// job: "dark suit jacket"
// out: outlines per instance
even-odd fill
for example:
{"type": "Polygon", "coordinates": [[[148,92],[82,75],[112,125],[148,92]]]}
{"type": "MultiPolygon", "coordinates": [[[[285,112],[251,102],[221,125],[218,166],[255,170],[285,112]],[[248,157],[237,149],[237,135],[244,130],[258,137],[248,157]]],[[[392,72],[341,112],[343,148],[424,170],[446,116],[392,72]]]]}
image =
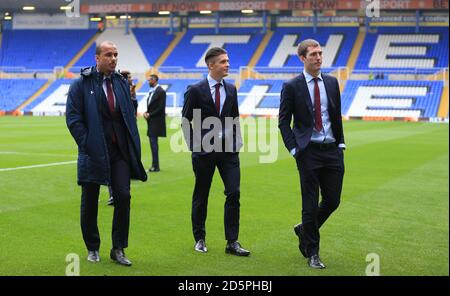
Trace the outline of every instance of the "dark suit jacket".
{"type": "Polygon", "coordinates": [[[224,81],[223,82],[226,94],[226,98],[223,105],[221,113],[218,114],[212,97],[208,81],[209,80],[205,79],[189,87],[184,95],[185,99],[182,114],[183,119],[182,124],[185,140],[193,154],[198,154],[200,155],[209,153],[214,151],[205,150],[201,143],[205,135],[211,136],[210,144],[214,145],[214,139],[218,139],[217,134],[222,131],[221,143],[217,145],[222,145],[222,151],[231,152],[238,152],[242,145],[242,140],[240,130],[238,102],[237,95],[237,91],[235,86],[224,81]],[[215,118],[221,125],[221,130],[213,126],[202,127],[202,124],[207,117],[211,119],[215,118]],[[200,122],[196,122],[194,114],[194,110],[201,110],[200,122]],[[191,123],[194,118],[194,129],[191,123]]]}
{"type": "Polygon", "coordinates": [[[150,103],[147,107],[147,111],[149,114],[147,121],[148,126],[147,135],[154,137],[166,137],[166,119],[165,121],[166,114],[165,110],[166,104],[166,93],[164,89],[160,86],[155,89],[155,90],[150,103]]]}
{"type": "MultiPolygon", "coordinates": [[[[297,148],[297,152],[301,152],[309,144],[312,134],[314,126],[314,121],[313,106],[304,75],[302,74],[284,83],[281,93],[281,99],[279,113],[279,128],[286,148],[290,151],[294,148],[297,148]],[[291,128],[292,114],[294,118],[293,128],[291,128]]],[[[333,134],[336,140],[336,145],[345,143],[342,124],[340,92],[338,82],[336,78],[322,73],[322,76],[328,100],[328,110],[333,134]]]]}
{"type": "MultiPolygon", "coordinates": [[[[108,102],[107,98],[104,92],[100,92],[101,99],[101,103],[98,107],[100,113],[105,137],[107,146],[109,150],[113,144],[112,141],[113,133],[115,136],[117,141],[117,145],[121,153],[124,160],[129,161],[129,155],[127,139],[126,125],[121,114],[120,104],[115,104],[115,110],[112,114],[109,109],[108,102]]],[[[115,88],[115,85],[112,85],[113,89],[115,88]]],[[[115,93],[118,91],[116,89],[115,93]]],[[[116,95],[116,100],[118,99],[116,95]]]]}
{"type": "Polygon", "coordinates": [[[87,183],[110,184],[110,168],[107,139],[110,135],[112,126],[121,126],[117,131],[122,150],[127,150],[131,173],[131,178],[145,181],[147,177],[141,161],[141,154],[140,139],[136,122],[135,111],[130,98],[130,92],[128,82],[117,72],[112,73],[112,85],[116,100],[116,114],[112,116],[109,111],[105,94],[102,87],[103,77],[94,66],[82,69],[81,76],[72,83],[69,90],[66,107],[66,123],[72,135],[78,146],[78,184],[87,183]],[[122,145],[127,145],[126,149],[122,145]]]}

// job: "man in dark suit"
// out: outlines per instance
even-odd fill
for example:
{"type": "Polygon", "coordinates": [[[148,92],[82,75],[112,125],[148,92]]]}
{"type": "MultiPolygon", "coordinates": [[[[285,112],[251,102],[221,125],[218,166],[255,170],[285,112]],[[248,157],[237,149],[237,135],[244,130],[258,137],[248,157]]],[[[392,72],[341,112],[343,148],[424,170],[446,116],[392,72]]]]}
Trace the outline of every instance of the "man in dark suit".
{"type": "MultiPolygon", "coordinates": [[[[121,70],[120,73],[127,81],[130,88],[131,99],[135,110],[135,117],[137,114],[138,102],[136,96],[136,86],[133,82],[133,80],[130,71],[125,70],[121,70]]],[[[107,203],[107,204],[112,206],[114,203],[114,199],[112,189],[112,188],[109,184],[108,188],[109,194],[109,199],[107,203]]]]}
{"type": "Polygon", "coordinates": [[[339,206],[344,174],[344,160],[343,151],[345,147],[341,113],[340,91],[337,79],[331,76],[321,73],[322,55],[322,49],[317,41],[310,39],[301,42],[298,46],[298,56],[304,64],[303,73],[283,85],[279,114],[279,127],[285,146],[294,157],[300,174],[302,198],[302,222],[294,227],[294,231],[299,238],[299,248],[303,256],[308,258],[309,267],[321,269],[325,267],[319,256],[320,228],[330,215],[339,206]],[[322,196],[322,200],[319,205],[319,188],[322,196]],[[292,115],[294,120],[292,129],[291,125],[292,115]]]}
{"type": "Polygon", "coordinates": [[[189,87],[185,94],[185,100],[182,112],[183,120],[182,125],[185,138],[189,148],[192,152],[192,163],[195,176],[195,185],[193,194],[191,219],[195,242],[194,250],[203,253],[207,252],[205,240],[206,233],[205,224],[207,213],[208,196],[215,169],[217,167],[224,183],[226,197],[224,215],[226,247],[224,252],[239,256],[247,256],[251,253],[243,248],[238,241],[240,212],[240,180],[239,149],[243,146],[240,133],[237,93],[235,86],[226,82],[223,78],[228,75],[229,65],[229,59],[226,51],[222,48],[214,47],[206,52],[205,61],[209,71],[207,78],[189,87]],[[194,130],[190,123],[194,120],[194,130]]]}
{"type": "Polygon", "coordinates": [[[113,42],[105,41],[96,46],[96,66],[82,69],[81,77],[73,82],[69,90],[66,108],[66,122],[69,130],[78,145],[78,184],[82,187],[80,219],[83,238],[88,251],[88,262],[100,262],[99,250],[100,246],[100,237],[97,225],[98,201],[100,185],[111,185],[114,195],[114,210],[112,228],[112,247],[109,257],[121,265],[130,266],[132,262],[125,256],[124,249],[128,247],[128,242],[130,215],[130,179],[146,180],[147,176],[141,162],[141,151],[139,135],[136,123],[135,112],[131,99],[129,86],[125,78],[115,70],[117,63],[118,51],[113,42]]]}
{"type": "Polygon", "coordinates": [[[146,101],[147,103],[147,111],[143,115],[147,122],[148,127],[147,134],[149,138],[152,155],[152,167],[147,171],[152,172],[159,172],[160,170],[158,147],[158,137],[166,137],[166,123],[165,118],[166,114],[165,110],[166,106],[166,93],[164,89],[158,83],[159,79],[157,75],[151,74],[148,79],[150,88],[146,101]]]}

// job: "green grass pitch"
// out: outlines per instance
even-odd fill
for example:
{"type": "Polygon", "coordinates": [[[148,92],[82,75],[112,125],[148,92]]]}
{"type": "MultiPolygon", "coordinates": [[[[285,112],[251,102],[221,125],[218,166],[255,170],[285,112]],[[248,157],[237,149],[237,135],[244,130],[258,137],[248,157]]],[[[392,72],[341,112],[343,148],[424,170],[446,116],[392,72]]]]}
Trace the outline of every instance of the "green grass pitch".
{"type": "MultiPolygon", "coordinates": [[[[72,161],[76,160],[76,146],[67,129],[63,117],[0,117],[0,275],[65,275],[67,265],[66,256],[71,253],[80,255],[80,275],[283,275],[292,276],[315,275],[365,275],[367,265],[366,256],[371,252],[379,255],[381,275],[449,275],[449,124],[347,121],[343,123],[348,148],[345,153],[346,171],[341,205],[321,229],[321,257],[327,266],[325,270],[311,270],[297,249],[298,242],[292,228],[301,218],[299,178],[295,163],[278,136],[278,160],[273,163],[258,163],[258,153],[241,152],[241,217],[240,242],[253,253],[247,259],[226,255],[223,223],[223,186],[219,175],[216,171],[209,199],[206,239],[209,251],[206,255],[194,252],[190,218],[190,209],[194,178],[189,153],[175,153],[170,150],[170,137],[160,140],[160,160],[162,172],[151,175],[146,183],[132,181],[131,229],[127,256],[134,262],[131,268],[122,267],[110,260],[112,207],[106,205],[107,189],[102,187],[100,198],[98,219],[102,243],[100,251],[101,263],[93,264],[88,262],[79,224],[80,189],[76,184],[76,167],[75,163],[9,170],[4,169],[72,161]]],[[[138,121],[141,137],[144,167],[150,167],[150,151],[144,119],[139,117],[138,121]]],[[[175,132],[168,128],[169,136],[175,132]]]]}

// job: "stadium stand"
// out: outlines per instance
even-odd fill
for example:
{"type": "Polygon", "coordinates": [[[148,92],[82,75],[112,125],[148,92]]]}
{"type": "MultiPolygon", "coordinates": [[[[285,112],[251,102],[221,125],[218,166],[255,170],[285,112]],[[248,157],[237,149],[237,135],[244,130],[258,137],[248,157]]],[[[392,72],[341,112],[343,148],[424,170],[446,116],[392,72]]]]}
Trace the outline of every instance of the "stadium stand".
{"type": "Polygon", "coordinates": [[[420,73],[428,73],[432,72],[434,68],[439,68],[448,67],[448,48],[441,44],[448,44],[448,28],[438,27],[425,27],[420,29],[420,33],[414,33],[414,27],[378,27],[376,33],[367,33],[360,56],[356,64],[355,69],[362,70],[390,70],[390,72],[405,70],[413,70],[420,73]]]}
{"type": "Polygon", "coordinates": [[[238,99],[240,106],[248,104],[245,101],[250,98],[252,98],[256,95],[261,95],[260,99],[252,101],[255,107],[276,108],[279,106],[279,97],[271,98],[267,98],[262,94],[267,93],[280,93],[282,88],[283,80],[273,80],[265,79],[267,80],[253,79],[247,79],[242,84],[239,89],[240,94],[238,99]]]}
{"type": "MultiPolygon", "coordinates": [[[[145,99],[148,88],[146,77],[150,72],[160,75],[162,85],[167,91],[167,107],[177,114],[184,102],[184,93],[189,85],[196,82],[207,74],[204,56],[209,47],[221,46],[228,50],[230,61],[230,75],[227,80],[236,84],[241,113],[252,115],[276,115],[278,110],[282,83],[302,71],[302,65],[297,56],[297,45],[300,40],[311,38],[317,39],[323,48],[324,55],[322,67],[323,72],[336,76],[340,82],[342,97],[342,114],[347,117],[373,117],[382,116],[427,118],[440,117],[448,118],[448,45],[448,27],[427,24],[419,27],[410,24],[401,26],[395,24],[366,26],[363,19],[359,19],[359,24],[351,23],[313,26],[305,20],[302,25],[278,24],[276,16],[269,19],[267,30],[253,20],[250,25],[238,21],[234,23],[222,23],[211,17],[199,20],[193,27],[188,16],[183,26],[181,19],[176,20],[180,27],[169,30],[161,18],[153,22],[152,17],[146,17],[128,28],[119,22],[112,22],[100,30],[94,29],[95,23],[91,22],[88,29],[3,29],[0,41],[0,78],[1,94],[0,111],[40,114],[63,113],[68,85],[78,76],[79,68],[94,65],[95,45],[105,40],[112,40],[117,44],[119,51],[118,69],[128,69],[137,80],[138,89],[139,113],[145,110],[145,99]],[[40,73],[36,79],[30,79],[32,73],[40,73]]],[[[223,17],[234,18],[237,14],[226,16],[226,12],[223,17]]]]}
{"type": "Polygon", "coordinates": [[[399,117],[424,117],[429,118],[437,116],[439,104],[443,89],[443,82],[439,81],[398,81],[376,80],[374,81],[347,81],[346,87],[342,97],[342,113],[348,116],[361,117],[367,116],[380,117],[386,116],[399,117]]]}
{"type": "MultiPolygon", "coordinates": [[[[166,107],[182,107],[184,102],[184,93],[188,85],[198,82],[198,80],[190,79],[160,79],[160,85],[165,89],[167,94],[166,103],[166,107]]],[[[145,100],[149,91],[149,87],[148,83],[144,83],[138,91],[139,110],[146,110],[146,102],[145,100]]]]}
{"type": "Polygon", "coordinates": [[[65,110],[65,102],[66,104],[68,90],[73,80],[71,79],[58,79],[53,82],[47,89],[32,102],[24,108],[25,113],[26,112],[54,114],[64,114],[65,110]]]}
{"type": "MultiPolygon", "coordinates": [[[[168,79],[160,78],[160,85],[165,89],[167,94],[166,103],[166,107],[171,108],[171,107],[178,108],[182,108],[184,101],[184,94],[188,86],[192,84],[197,83],[200,79],[168,79]]],[[[149,89],[148,83],[144,83],[137,93],[137,97],[139,104],[138,108],[138,112],[145,112],[146,108],[146,99],[149,89]]],[[[227,79],[227,82],[234,83],[234,80],[227,79]]]]}
{"type": "Polygon", "coordinates": [[[165,61],[162,66],[166,68],[169,67],[182,67],[186,69],[198,69],[204,71],[206,67],[204,60],[204,56],[209,46],[222,46],[228,51],[231,63],[230,68],[236,70],[241,66],[247,65],[264,35],[260,33],[260,28],[222,28],[219,34],[215,34],[214,29],[204,28],[198,29],[189,29],[184,36],[178,45],[165,61]],[[187,58],[186,53],[190,53],[187,58]]]}
{"type": "MultiPolygon", "coordinates": [[[[352,116],[356,117],[369,116],[420,117],[436,117],[443,88],[443,82],[439,81],[389,81],[385,80],[369,81],[349,80],[342,95],[342,113],[346,116],[352,116]]],[[[239,91],[239,102],[242,113],[246,113],[253,110],[255,112],[252,108],[265,109],[278,109],[280,102],[279,94],[281,91],[284,80],[267,80],[249,79],[244,81],[239,91]]]]}
{"type": "Polygon", "coordinates": [[[0,79],[0,110],[9,111],[14,110],[23,102],[30,97],[42,87],[48,80],[42,79],[0,79]]]}
{"type": "Polygon", "coordinates": [[[358,27],[340,27],[330,28],[320,27],[315,34],[311,27],[289,27],[285,28],[277,28],[274,33],[266,49],[257,64],[258,67],[280,68],[281,67],[303,67],[297,56],[297,45],[301,39],[315,38],[324,48],[324,61],[323,68],[338,67],[342,67],[346,66],[351,51],[356,39],[358,31],[358,27]]]}
{"type": "Polygon", "coordinates": [[[150,65],[154,65],[167,48],[172,40],[174,39],[174,35],[168,34],[167,29],[151,28],[153,29],[141,28],[133,28],[132,31],[138,41],[141,48],[144,53],[147,60],[150,65]]]}
{"type": "MultiPolygon", "coordinates": [[[[96,43],[92,45],[86,53],[76,62],[74,67],[70,70],[77,73],[81,67],[91,66],[96,63],[94,58],[95,54],[95,45],[107,40],[114,40],[118,48],[120,54],[117,67],[119,69],[126,69],[132,72],[142,73],[149,69],[150,67],[149,61],[141,48],[137,39],[131,30],[129,34],[125,34],[123,29],[114,29],[116,28],[106,30],[97,38],[96,43]]],[[[159,33],[155,30],[155,34],[159,33]]]]}
{"type": "Polygon", "coordinates": [[[91,38],[95,35],[96,30],[88,29],[74,29],[72,30],[5,30],[3,33],[2,47],[0,49],[0,66],[6,71],[13,71],[18,72],[17,70],[21,68],[28,72],[53,72],[53,68],[57,66],[65,66],[87,42],[91,38]]]}

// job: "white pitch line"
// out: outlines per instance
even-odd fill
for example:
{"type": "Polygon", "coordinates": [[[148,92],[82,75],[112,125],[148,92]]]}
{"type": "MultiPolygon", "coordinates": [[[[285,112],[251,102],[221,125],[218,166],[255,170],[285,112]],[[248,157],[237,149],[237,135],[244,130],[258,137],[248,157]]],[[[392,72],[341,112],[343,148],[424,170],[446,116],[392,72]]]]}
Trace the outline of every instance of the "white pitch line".
{"type": "Polygon", "coordinates": [[[24,152],[6,151],[0,151],[0,155],[31,155],[48,156],[52,156],[77,157],[77,155],[69,154],[64,154],[46,153],[42,153],[28,152],[24,152]]]}
{"type": "Polygon", "coordinates": [[[12,168],[0,168],[0,172],[5,171],[11,171],[25,169],[39,168],[42,167],[56,166],[69,164],[73,164],[77,162],[78,161],[65,161],[67,162],[62,162],[43,164],[35,165],[18,167],[12,168]]]}

